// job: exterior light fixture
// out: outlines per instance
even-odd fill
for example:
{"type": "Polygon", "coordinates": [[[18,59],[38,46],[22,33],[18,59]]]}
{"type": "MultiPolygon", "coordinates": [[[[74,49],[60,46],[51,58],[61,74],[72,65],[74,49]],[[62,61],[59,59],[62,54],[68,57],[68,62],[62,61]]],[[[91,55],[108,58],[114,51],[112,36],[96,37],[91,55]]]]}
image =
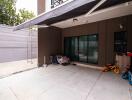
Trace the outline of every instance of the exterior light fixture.
{"type": "Polygon", "coordinates": [[[121,24],[119,25],[120,29],[123,29],[123,25],[121,24]]]}
{"type": "Polygon", "coordinates": [[[73,22],[77,22],[79,20],[77,18],[73,18],[73,22]]]}

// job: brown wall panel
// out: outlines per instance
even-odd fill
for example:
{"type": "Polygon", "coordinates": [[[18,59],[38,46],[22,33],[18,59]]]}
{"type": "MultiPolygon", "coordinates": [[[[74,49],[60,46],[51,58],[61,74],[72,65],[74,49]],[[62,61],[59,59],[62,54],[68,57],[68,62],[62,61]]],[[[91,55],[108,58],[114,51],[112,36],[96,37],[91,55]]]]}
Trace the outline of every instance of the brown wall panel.
{"type": "Polygon", "coordinates": [[[128,16],[127,19],[127,24],[128,36],[128,45],[127,43],[128,47],[128,51],[131,51],[132,53],[132,15],[130,16],[128,16]]]}
{"type": "Polygon", "coordinates": [[[77,36],[82,35],[93,34],[97,33],[98,29],[98,24],[96,23],[93,23],[89,24],[81,25],[69,28],[63,29],[63,36],[66,36],[64,37],[69,36],[67,37],[72,36],[77,36]]]}
{"type": "Polygon", "coordinates": [[[102,21],[98,23],[98,27],[99,39],[99,44],[98,42],[99,46],[99,52],[98,63],[99,65],[103,65],[106,64],[106,44],[107,46],[106,40],[107,36],[106,38],[106,21],[102,21]]]}
{"type": "Polygon", "coordinates": [[[39,66],[42,66],[44,63],[44,55],[46,58],[46,63],[49,64],[50,62],[49,58],[51,57],[49,56],[56,54],[60,54],[61,52],[61,29],[53,27],[48,27],[50,28],[40,28],[38,31],[38,60],[39,66]]]}

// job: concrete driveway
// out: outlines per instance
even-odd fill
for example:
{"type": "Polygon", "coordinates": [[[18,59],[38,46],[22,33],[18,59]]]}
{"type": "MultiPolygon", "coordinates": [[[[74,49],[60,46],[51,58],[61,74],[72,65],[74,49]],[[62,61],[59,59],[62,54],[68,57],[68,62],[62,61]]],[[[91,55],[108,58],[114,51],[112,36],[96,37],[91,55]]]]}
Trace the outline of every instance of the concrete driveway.
{"type": "Polygon", "coordinates": [[[37,67],[37,59],[33,59],[32,62],[34,63],[28,62],[27,64],[27,60],[23,60],[8,62],[0,63],[0,78],[10,76],[12,74],[13,74],[23,71],[35,68],[37,67]]]}
{"type": "Polygon", "coordinates": [[[13,75],[12,76],[1,79],[0,80],[0,100],[131,100],[131,96],[132,92],[131,87],[126,80],[121,79],[120,75],[115,74],[111,73],[113,72],[103,73],[99,71],[87,68],[70,65],[71,66],[51,65],[50,66],[43,68],[38,68],[28,71],[13,75]]]}

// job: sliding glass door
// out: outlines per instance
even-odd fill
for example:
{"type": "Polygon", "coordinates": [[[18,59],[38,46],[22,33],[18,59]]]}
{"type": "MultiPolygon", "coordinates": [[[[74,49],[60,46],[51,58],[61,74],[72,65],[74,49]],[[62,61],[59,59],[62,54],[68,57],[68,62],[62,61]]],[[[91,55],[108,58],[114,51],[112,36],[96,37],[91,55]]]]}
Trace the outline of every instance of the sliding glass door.
{"type": "Polygon", "coordinates": [[[71,60],[76,61],[78,61],[78,37],[72,37],[71,40],[71,60]]]}
{"type": "Polygon", "coordinates": [[[79,37],[66,37],[64,40],[64,52],[66,56],[71,57],[69,58],[73,61],[78,61],[87,63],[96,64],[98,63],[98,35],[94,34],[96,35],[77,36],[79,37]]]}
{"type": "Polygon", "coordinates": [[[78,61],[78,37],[66,37],[64,40],[64,54],[69,57],[71,57],[69,58],[73,61],[78,61]]]}
{"type": "Polygon", "coordinates": [[[79,61],[82,62],[86,62],[87,64],[87,47],[88,45],[87,36],[79,36],[79,61]]]}
{"type": "Polygon", "coordinates": [[[98,62],[98,35],[89,35],[88,38],[88,63],[97,64],[98,62]]]}

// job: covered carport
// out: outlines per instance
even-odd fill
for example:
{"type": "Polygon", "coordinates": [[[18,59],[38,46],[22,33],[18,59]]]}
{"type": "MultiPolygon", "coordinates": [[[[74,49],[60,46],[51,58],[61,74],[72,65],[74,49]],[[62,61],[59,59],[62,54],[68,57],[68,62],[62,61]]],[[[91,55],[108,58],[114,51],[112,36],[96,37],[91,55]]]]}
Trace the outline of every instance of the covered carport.
{"type": "Polygon", "coordinates": [[[88,32],[95,33],[97,32],[101,34],[99,34],[99,38],[102,39],[99,43],[99,50],[98,63],[97,65],[101,66],[106,64],[107,63],[112,63],[114,59],[113,49],[114,47],[110,50],[107,45],[109,45],[108,44],[112,45],[113,40],[112,42],[109,38],[107,42],[106,38],[112,36],[109,36],[110,32],[107,32],[109,34],[106,34],[106,29],[111,25],[114,27],[113,25],[117,25],[114,30],[120,31],[122,30],[126,30],[126,25],[129,32],[128,41],[128,49],[131,50],[131,39],[129,38],[131,35],[131,28],[130,30],[131,23],[130,25],[131,19],[131,15],[132,13],[130,9],[132,8],[131,4],[131,0],[82,0],[75,0],[63,5],[58,7],[48,12],[45,12],[37,17],[33,19],[15,27],[14,30],[18,30],[23,28],[30,27],[34,25],[38,25],[39,26],[38,31],[38,66],[42,66],[44,64],[49,64],[50,62],[50,55],[57,54],[63,54],[64,52],[64,47],[63,43],[64,39],[65,36],[69,37],[68,32],[71,34],[72,31],[68,31],[70,26],[72,28],[74,27],[74,32],[77,32],[72,34],[72,36],[76,36],[79,32],[83,31],[83,35],[84,35],[88,32]],[[118,18],[118,17],[122,17],[120,18],[115,20],[115,22],[106,19],[118,18]],[[121,24],[121,26],[123,21],[124,29],[119,29],[121,28],[117,26],[121,24]],[[106,25],[109,21],[114,23],[105,27],[106,25]],[[107,20],[107,22],[101,22],[99,21],[104,21],[102,20],[107,20]],[[102,49],[106,45],[105,49],[102,49]],[[125,22],[124,20],[128,19],[125,22]],[[109,43],[109,39],[110,41],[110,43],[109,43]],[[128,16],[126,17],[123,16],[128,16]],[[98,23],[95,22],[100,22],[98,23]]]}

